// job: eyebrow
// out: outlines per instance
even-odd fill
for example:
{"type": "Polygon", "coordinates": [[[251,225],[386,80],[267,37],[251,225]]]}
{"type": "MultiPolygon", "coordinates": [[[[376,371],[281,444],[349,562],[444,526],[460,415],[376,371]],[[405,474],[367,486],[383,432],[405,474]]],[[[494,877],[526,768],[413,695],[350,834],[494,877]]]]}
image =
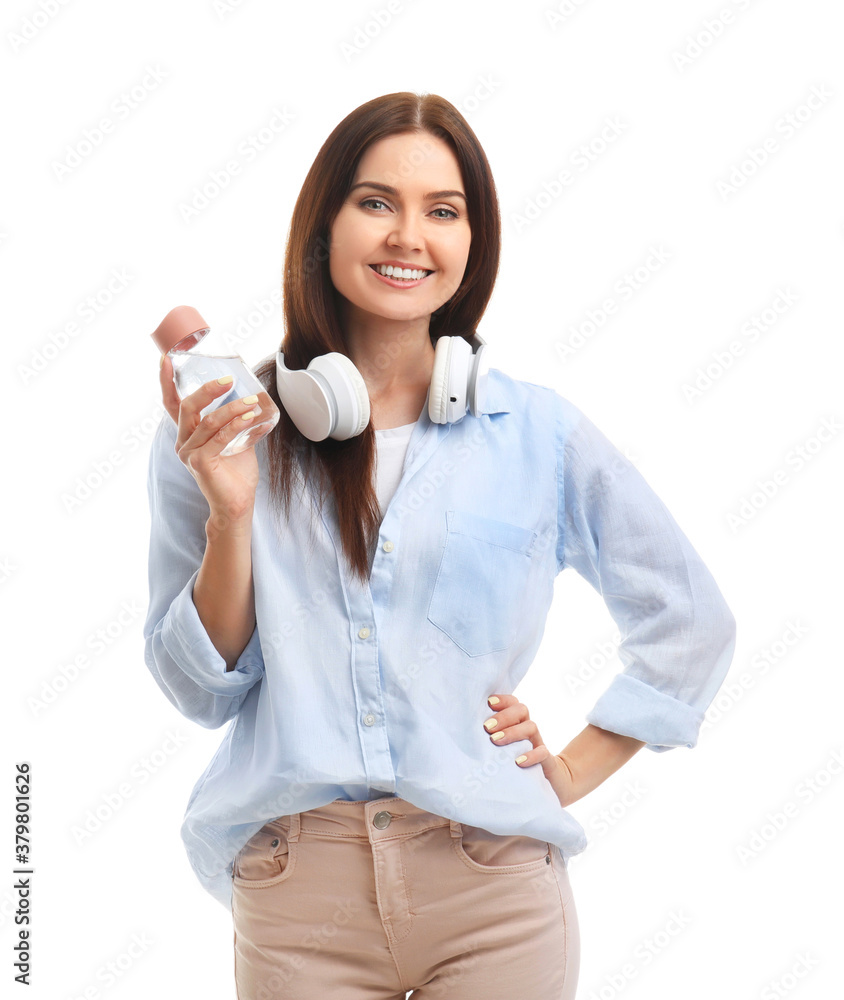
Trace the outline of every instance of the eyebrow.
{"type": "MultiPolygon", "coordinates": [[[[369,187],[395,196],[399,196],[399,191],[394,187],[376,182],[362,181],[352,186],[350,192],[359,187],[369,187]]],[[[461,191],[453,190],[442,190],[427,193],[423,196],[423,200],[432,200],[450,197],[460,197],[467,201],[466,197],[461,191]]]]}

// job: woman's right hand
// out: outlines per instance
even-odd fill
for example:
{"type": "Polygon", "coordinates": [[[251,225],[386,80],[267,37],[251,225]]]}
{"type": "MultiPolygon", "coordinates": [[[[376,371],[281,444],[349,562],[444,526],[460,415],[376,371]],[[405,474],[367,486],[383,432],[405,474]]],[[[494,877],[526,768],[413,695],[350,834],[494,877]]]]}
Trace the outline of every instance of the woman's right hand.
{"type": "Polygon", "coordinates": [[[242,419],[242,414],[249,412],[255,407],[235,399],[200,417],[200,412],[214,399],[229,391],[231,383],[223,386],[211,379],[181,401],[174,385],[171,359],[165,355],[159,372],[164,407],[178,427],[175,451],[197,482],[210,507],[216,524],[251,521],[256,488],[259,481],[259,466],[253,445],[236,455],[221,457],[221,452],[237,433],[250,425],[249,420],[242,419]]]}

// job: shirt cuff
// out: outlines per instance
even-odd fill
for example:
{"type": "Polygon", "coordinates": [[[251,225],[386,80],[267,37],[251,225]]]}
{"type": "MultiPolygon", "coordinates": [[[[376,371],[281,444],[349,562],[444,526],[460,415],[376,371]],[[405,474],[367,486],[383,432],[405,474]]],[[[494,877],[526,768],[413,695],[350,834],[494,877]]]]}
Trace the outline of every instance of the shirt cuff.
{"type": "Polygon", "coordinates": [[[194,584],[199,572],[199,567],[173,601],[164,620],[161,631],[161,641],[168,653],[187,676],[201,688],[213,694],[232,696],[248,690],[263,673],[263,659],[257,625],[232,670],[226,670],[226,661],[213,644],[200,618],[192,597],[194,584]]]}
{"type": "Polygon", "coordinates": [[[705,714],[629,675],[623,673],[617,675],[586,717],[587,722],[603,729],[644,741],[648,749],[661,752],[680,746],[695,747],[705,714]]]}

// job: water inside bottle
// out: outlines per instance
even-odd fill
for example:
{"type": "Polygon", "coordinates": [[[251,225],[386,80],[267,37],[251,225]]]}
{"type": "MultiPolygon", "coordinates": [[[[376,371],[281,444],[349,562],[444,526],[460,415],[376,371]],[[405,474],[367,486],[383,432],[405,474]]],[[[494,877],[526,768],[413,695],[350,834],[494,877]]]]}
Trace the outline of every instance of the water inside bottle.
{"type": "Polygon", "coordinates": [[[252,407],[256,414],[242,432],[229,442],[220,454],[224,456],[238,454],[258,441],[275,427],[280,416],[277,408],[262,384],[238,355],[222,356],[201,355],[193,352],[180,352],[175,350],[170,352],[177,391],[181,399],[194,392],[207,382],[231,374],[234,380],[229,388],[200,411],[200,418],[229,402],[247,395],[256,394],[259,402],[252,407]]]}

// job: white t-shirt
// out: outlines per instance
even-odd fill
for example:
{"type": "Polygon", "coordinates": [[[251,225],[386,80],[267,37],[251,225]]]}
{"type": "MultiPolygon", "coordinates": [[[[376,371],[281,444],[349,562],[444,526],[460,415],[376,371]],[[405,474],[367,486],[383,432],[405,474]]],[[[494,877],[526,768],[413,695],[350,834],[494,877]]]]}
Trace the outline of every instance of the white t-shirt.
{"type": "Polygon", "coordinates": [[[400,480],[407,448],[416,421],[399,427],[383,429],[375,429],[376,443],[376,493],[383,516],[400,480]]]}

